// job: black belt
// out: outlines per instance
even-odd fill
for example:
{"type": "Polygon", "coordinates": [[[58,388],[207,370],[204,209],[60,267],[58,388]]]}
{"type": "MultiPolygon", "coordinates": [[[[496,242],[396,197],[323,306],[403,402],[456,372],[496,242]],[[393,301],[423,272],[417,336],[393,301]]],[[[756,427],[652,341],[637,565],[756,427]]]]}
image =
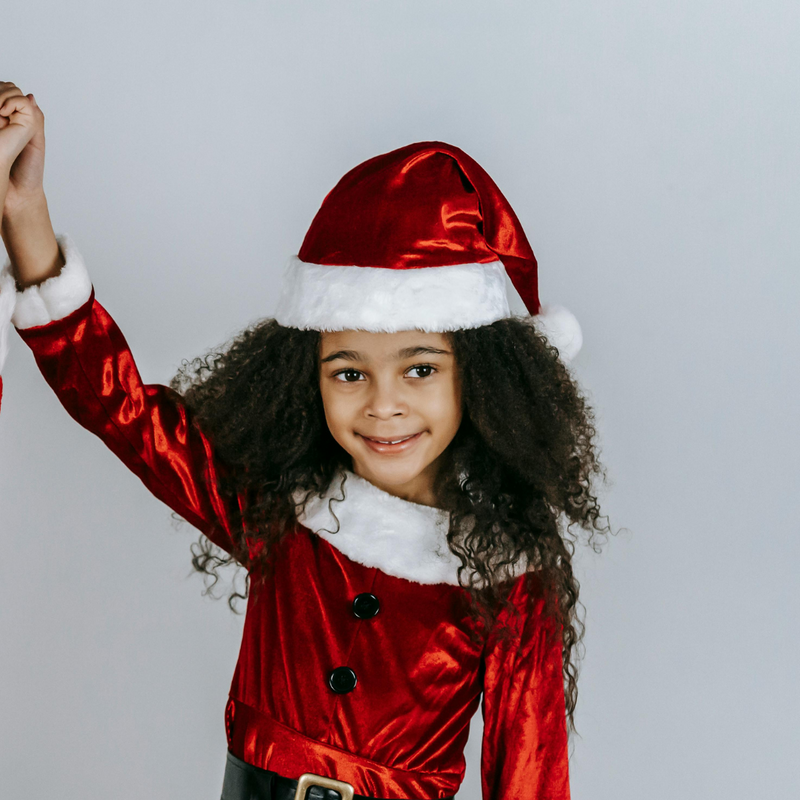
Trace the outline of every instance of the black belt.
{"type": "MultiPolygon", "coordinates": [[[[270,770],[265,770],[246,763],[228,751],[221,800],[295,800],[298,784],[302,779],[304,786],[300,800],[381,800],[358,794],[349,794],[350,785],[321,776],[296,779],[285,778],[270,770]],[[318,777],[329,785],[314,783],[318,777]],[[332,786],[339,783],[338,789],[332,786]]],[[[442,800],[455,800],[453,796],[442,800]]]]}

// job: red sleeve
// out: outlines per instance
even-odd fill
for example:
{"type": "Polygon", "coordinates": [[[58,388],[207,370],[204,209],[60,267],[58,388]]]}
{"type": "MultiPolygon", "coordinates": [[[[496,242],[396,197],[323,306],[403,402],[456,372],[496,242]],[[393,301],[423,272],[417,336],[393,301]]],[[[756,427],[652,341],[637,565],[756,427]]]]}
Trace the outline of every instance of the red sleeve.
{"type": "Polygon", "coordinates": [[[109,314],[95,299],[93,288],[88,300],[66,316],[41,325],[19,329],[18,333],[31,349],[41,372],[68,413],[82,426],[99,437],[146,486],[156,496],[227,552],[232,552],[233,542],[229,511],[217,488],[220,467],[215,461],[210,443],[192,420],[179,395],[168,387],[155,384],[143,384],[127,342],[109,314]]]}
{"type": "Polygon", "coordinates": [[[514,619],[506,609],[497,622],[511,622],[515,633],[508,642],[502,642],[490,635],[484,654],[484,684],[481,708],[484,721],[481,766],[483,800],[569,800],[568,744],[562,670],[561,639],[554,620],[543,616],[544,599],[537,598],[532,611],[528,609],[523,575],[518,579],[509,597],[522,614],[522,621],[514,619]]]}

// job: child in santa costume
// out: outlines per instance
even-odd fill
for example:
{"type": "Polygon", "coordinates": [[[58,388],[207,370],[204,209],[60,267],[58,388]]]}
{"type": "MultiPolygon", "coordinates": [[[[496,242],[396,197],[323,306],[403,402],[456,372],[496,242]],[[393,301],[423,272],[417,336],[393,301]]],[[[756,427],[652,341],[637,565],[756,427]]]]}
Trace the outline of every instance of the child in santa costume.
{"type": "Polygon", "coordinates": [[[233,560],[247,568],[248,603],[241,648],[224,716],[229,748],[222,799],[307,797],[341,798],[452,799],[462,782],[470,720],[480,706],[484,722],[481,768],[483,800],[568,799],[568,731],[576,696],[577,594],[565,524],[596,528],[599,511],[589,480],[598,471],[591,412],[564,363],[580,347],[580,331],[568,311],[539,307],[536,260],[516,215],[486,172],[462,150],[440,142],[420,142],[371,159],[347,173],[325,198],[285,276],[276,316],[249,327],[226,346],[182,368],[169,387],[143,383],[121,331],[96,297],[83,260],[70,235],[56,237],[65,266],[39,285],[31,284],[17,295],[14,323],[69,415],[104,441],[158,498],[203,532],[192,563],[207,574],[233,560]],[[510,315],[504,275],[508,274],[532,317],[510,315]]]}

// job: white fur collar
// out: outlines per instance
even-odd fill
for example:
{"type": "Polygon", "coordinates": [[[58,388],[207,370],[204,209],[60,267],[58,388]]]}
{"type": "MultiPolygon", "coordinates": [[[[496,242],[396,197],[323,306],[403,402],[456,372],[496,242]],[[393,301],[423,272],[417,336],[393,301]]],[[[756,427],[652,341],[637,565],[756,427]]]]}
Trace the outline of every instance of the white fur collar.
{"type": "MultiPolygon", "coordinates": [[[[444,584],[459,585],[457,571],[462,561],[449,549],[446,539],[449,523],[449,512],[411,502],[387,493],[348,469],[344,474],[344,500],[342,489],[343,475],[337,476],[324,496],[313,495],[309,498],[304,512],[298,513],[298,521],[332,545],[350,559],[367,567],[375,567],[388,574],[422,584],[444,584]],[[329,512],[328,501],[333,498],[331,506],[336,518],[329,512]]],[[[294,497],[296,504],[301,501],[304,493],[298,492],[294,497]]],[[[517,569],[514,574],[520,574],[525,569],[517,569]]]]}

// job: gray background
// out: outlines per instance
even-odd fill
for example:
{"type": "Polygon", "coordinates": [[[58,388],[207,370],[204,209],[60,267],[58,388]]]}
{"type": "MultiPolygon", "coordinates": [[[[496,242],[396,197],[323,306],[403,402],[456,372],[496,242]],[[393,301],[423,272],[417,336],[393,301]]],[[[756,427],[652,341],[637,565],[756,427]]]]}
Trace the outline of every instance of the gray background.
{"type": "MultiPolygon", "coordinates": [[[[346,171],[364,159],[416,140],[441,139],[464,148],[486,168],[513,204],[540,260],[542,299],[567,305],[582,322],[586,343],[573,368],[596,410],[603,456],[613,482],[602,497],[615,528],[625,527],[599,557],[584,548],[578,560],[588,627],[571,773],[574,797],[595,800],[788,797],[798,792],[798,446],[798,50],[800,11],[795,0],[749,3],[714,0],[563,2],[243,2],[26,2],[3,6],[0,77],[34,93],[46,116],[46,189],[56,232],[70,232],[87,261],[98,296],[126,333],[146,382],[166,382],[179,364],[274,310],[278,280],[325,194],[346,171]]],[[[190,574],[191,526],[174,527],[169,513],[100,443],[68,418],[42,379],[26,346],[13,334],[0,427],[0,795],[6,797],[218,799],[225,754],[223,709],[238,650],[242,619],[202,594],[202,580],[190,574]]],[[[458,800],[479,799],[479,713],[467,749],[468,773],[458,800]]]]}

